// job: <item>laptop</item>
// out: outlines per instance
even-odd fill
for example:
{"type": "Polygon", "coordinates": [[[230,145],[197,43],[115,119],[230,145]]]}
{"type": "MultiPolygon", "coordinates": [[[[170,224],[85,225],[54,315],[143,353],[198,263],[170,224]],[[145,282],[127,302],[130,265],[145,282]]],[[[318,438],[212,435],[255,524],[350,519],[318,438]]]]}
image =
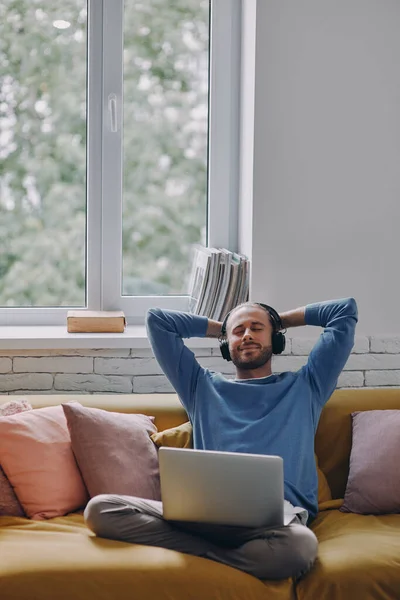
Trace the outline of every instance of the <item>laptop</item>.
{"type": "Polygon", "coordinates": [[[251,527],[280,527],[289,523],[293,516],[284,514],[283,460],[280,456],[243,453],[161,447],[159,453],[161,496],[163,507],[163,517],[167,520],[182,521],[251,527]]]}

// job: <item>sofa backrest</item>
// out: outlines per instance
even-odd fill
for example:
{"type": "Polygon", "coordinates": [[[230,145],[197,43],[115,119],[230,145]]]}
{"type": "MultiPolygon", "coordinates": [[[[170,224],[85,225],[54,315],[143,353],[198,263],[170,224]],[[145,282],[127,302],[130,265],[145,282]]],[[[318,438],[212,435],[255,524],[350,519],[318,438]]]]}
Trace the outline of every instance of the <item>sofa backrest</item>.
{"type": "MultiPolygon", "coordinates": [[[[332,493],[332,498],[343,498],[347,482],[352,439],[351,412],[378,409],[400,409],[400,388],[354,388],[336,390],[332,395],[322,411],[315,439],[315,449],[318,459],[319,467],[325,475],[332,493]]],[[[24,397],[36,408],[72,401],[76,401],[85,406],[94,407],[116,412],[140,413],[155,417],[155,423],[159,431],[179,425],[189,419],[175,392],[165,394],[98,394],[92,395],[82,394],[60,395],[28,395],[24,397]]],[[[11,397],[6,396],[4,402],[11,397]]]]}
{"type": "MultiPolygon", "coordinates": [[[[155,423],[159,431],[180,425],[188,420],[187,414],[175,393],[151,394],[78,394],[59,395],[47,394],[19,396],[12,396],[13,400],[23,398],[29,402],[34,409],[75,401],[87,407],[97,408],[114,412],[123,413],[137,413],[155,417],[155,423]]],[[[8,396],[5,398],[9,399],[12,397],[8,396]]]]}
{"type": "Polygon", "coordinates": [[[352,424],[351,413],[357,411],[395,409],[400,409],[400,388],[360,388],[358,389],[341,389],[334,392],[322,411],[315,439],[315,450],[320,468],[326,477],[332,493],[332,498],[343,498],[347,482],[352,441],[352,424]]]}

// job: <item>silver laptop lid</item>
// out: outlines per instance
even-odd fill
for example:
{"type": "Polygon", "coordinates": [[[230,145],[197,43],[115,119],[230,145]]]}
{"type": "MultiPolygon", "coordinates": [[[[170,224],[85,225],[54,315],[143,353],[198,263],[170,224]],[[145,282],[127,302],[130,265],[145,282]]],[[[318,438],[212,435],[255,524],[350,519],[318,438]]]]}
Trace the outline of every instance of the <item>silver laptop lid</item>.
{"type": "Polygon", "coordinates": [[[273,455],[265,455],[160,447],[159,452],[161,491],[164,518],[170,520],[190,521],[252,527],[283,526],[284,497],[283,478],[283,458],[273,455]]]}

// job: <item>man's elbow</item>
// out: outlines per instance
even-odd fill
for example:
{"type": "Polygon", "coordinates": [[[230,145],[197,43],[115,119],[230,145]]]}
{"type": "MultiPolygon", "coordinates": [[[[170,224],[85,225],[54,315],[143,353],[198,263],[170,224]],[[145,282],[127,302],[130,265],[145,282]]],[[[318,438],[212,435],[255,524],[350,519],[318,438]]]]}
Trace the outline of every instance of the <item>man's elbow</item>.
{"type": "Polygon", "coordinates": [[[145,323],[147,329],[150,326],[154,323],[155,323],[159,316],[159,309],[157,308],[151,308],[146,311],[145,318],[145,323]]]}
{"type": "Polygon", "coordinates": [[[346,299],[345,306],[346,315],[355,319],[355,322],[359,321],[358,320],[358,308],[356,300],[352,297],[350,297],[346,299]]]}
{"type": "Polygon", "coordinates": [[[358,308],[356,300],[353,297],[349,297],[345,304],[345,309],[343,314],[347,322],[347,326],[352,332],[353,337],[353,341],[352,346],[354,345],[354,341],[355,331],[358,320],[358,308]]]}

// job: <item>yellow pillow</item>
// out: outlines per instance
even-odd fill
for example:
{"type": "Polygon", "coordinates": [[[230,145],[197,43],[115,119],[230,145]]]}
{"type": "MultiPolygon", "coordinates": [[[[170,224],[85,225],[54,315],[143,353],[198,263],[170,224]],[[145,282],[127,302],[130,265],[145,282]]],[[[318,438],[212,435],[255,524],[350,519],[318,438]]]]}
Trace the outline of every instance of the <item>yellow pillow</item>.
{"type": "Polygon", "coordinates": [[[164,446],[182,448],[193,448],[193,444],[192,427],[189,421],[178,426],[164,430],[164,431],[155,433],[150,436],[154,443],[159,447],[164,446]]]}
{"type": "MultiPolygon", "coordinates": [[[[179,426],[168,429],[151,435],[151,438],[158,447],[165,446],[183,448],[192,448],[193,444],[192,427],[189,421],[179,426]]],[[[318,504],[328,501],[332,499],[331,491],[325,476],[318,466],[318,459],[316,453],[315,455],[318,477],[318,504]]]]}

